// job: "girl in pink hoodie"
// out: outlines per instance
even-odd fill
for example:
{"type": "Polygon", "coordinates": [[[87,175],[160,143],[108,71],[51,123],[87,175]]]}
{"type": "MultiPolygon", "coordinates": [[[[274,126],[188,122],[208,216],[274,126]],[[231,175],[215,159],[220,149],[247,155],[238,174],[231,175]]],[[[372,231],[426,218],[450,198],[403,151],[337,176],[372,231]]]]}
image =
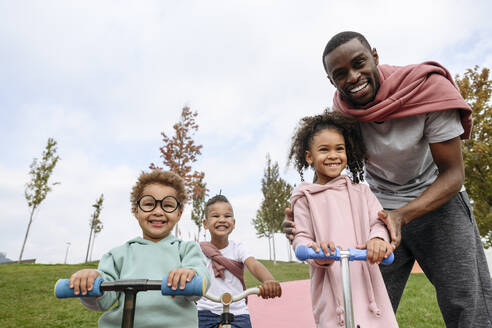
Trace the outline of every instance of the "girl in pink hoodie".
{"type": "MultiPolygon", "coordinates": [[[[315,169],[314,183],[303,182],[294,190],[291,200],[296,229],[293,247],[303,245],[313,248],[317,253],[321,249],[326,254],[335,250],[335,244],[343,249],[354,247],[367,249],[368,262],[358,261],[350,262],[350,275],[352,287],[352,297],[355,323],[362,328],[375,327],[398,327],[378,264],[393,251],[385,225],[377,216],[382,207],[367,185],[358,183],[363,180],[363,167],[365,156],[365,150],[358,124],[338,113],[327,111],[320,115],[303,118],[293,137],[289,157],[303,179],[303,171],[309,167],[315,169]],[[343,174],[346,167],[352,177],[343,174]]],[[[344,314],[340,266],[328,260],[307,260],[310,266],[311,292],[314,318],[318,328],[344,327],[344,314]]]]}

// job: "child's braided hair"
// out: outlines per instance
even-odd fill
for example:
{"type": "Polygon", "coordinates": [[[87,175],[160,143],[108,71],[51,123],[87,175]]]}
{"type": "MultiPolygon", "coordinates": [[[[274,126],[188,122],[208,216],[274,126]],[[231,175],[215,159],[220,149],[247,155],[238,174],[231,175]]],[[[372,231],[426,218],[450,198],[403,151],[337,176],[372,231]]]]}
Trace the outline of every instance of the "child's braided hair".
{"type": "Polygon", "coordinates": [[[302,118],[292,138],[292,142],[288,158],[289,163],[293,162],[295,167],[299,173],[303,182],[303,171],[310,166],[305,159],[306,153],[310,149],[313,138],[319,131],[326,129],[331,129],[337,131],[343,135],[345,141],[347,160],[347,167],[351,174],[353,182],[358,183],[364,180],[364,162],[366,158],[366,149],[362,139],[361,131],[358,122],[337,112],[330,111],[327,109],[322,114],[314,116],[310,116],[302,118]]]}

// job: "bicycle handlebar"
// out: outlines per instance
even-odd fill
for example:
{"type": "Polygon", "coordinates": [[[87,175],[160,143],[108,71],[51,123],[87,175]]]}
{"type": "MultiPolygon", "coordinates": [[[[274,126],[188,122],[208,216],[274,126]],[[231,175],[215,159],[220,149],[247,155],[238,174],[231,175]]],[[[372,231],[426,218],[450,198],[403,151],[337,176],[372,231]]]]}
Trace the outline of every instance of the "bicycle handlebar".
{"type": "Polygon", "coordinates": [[[228,304],[239,301],[240,300],[250,295],[254,294],[258,295],[262,295],[263,291],[263,287],[259,286],[260,287],[254,287],[247,289],[236,295],[232,295],[228,293],[223,293],[221,296],[218,296],[208,293],[203,296],[210,300],[219,303],[224,303],[228,304]],[[227,297],[223,297],[227,294],[229,296],[227,297]]]}
{"type": "Polygon", "coordinates": [[[232,297],[232,302],[235,302],[240,300],[248,296],[253,294],[260,295],[263,293],[262,287],[254,287],[245,290],[241,293],[232,297]]]}
{"type": "MultiPolygon", "coordinates": [[[[335,260],[338,261],[342,258],[340,248],[336,247],[334,254],[327,256],[324,253],[321,249],[319,253],[314,251],[314,249],[308,247],[303,245],[299,245],[295,251],[296,256],[300,261],[304,261],[307,259],[335,260]]],[[[359,260],[364,262],[367,258],[367,250],[348,248],[349,254],[350,252],[349,261],[359,260]]],[[[387,265],[393,263],[394,259],[394,255],[392,252],[388,258],[383,258],[381,263],[387,265]]]]}
{"type": "Polygon", "coordinates": [[[54,290],[55,296],[58,298],[85,297],[98,297],[102,296],[104,291],[111,291],[124,292],[125,290],[130,288],[137,291],[156,290],[160,290],[163,295],[199,296],[203,296],[206,289],[206,280],[199,276],[194,276],[189,283],[187,282],[183,290],[179,289],[173,290],[167,284],[167,276],[164,276],[162,280],[135,279],[125,280],[120,280],[108,282],[104,282],[101,276],[95,279],[92,290],[88,291],[86,295],[79,294],[77,295],[74,294],[74,289],[69,287],[69,279],[61,279],[56,282],[54,290]]]}

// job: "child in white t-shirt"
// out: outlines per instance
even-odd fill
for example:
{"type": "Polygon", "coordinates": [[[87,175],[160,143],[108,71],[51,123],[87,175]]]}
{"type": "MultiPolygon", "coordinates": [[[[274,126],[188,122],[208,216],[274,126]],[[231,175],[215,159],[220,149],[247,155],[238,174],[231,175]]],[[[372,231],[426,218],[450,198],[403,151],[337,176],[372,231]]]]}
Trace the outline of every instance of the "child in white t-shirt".
{"type": "MultiPolygon", "coordinates": [[[[228,236],[234,230],[235,222],[232,206],[224,195],[217,195],[208,200],[205,209],[204,227],[209,230],[211,237],[211,242],[201,242],[200,245],[206,257],[207,267],[211,276],[211,283],[207,293],[219,296],[225,292],[229,292],[233,295],[239,294],[245,289],[244,278],[244,265],[262,284],[264,292],[262,298],[281,297],[281,286],[263,265],[253,257],[242,243],[228,240],[228,236]]],[[[220,315],[222,311],[222,304],[214,302],[202,297],[197,303],[199,322],[199,328],[216,328],[220,322],[220,315]]],[[[251,328],[249,313],[245,300],[243,300],[230,304],[230,312],[234,315],[233,328],[251,328]]]]}

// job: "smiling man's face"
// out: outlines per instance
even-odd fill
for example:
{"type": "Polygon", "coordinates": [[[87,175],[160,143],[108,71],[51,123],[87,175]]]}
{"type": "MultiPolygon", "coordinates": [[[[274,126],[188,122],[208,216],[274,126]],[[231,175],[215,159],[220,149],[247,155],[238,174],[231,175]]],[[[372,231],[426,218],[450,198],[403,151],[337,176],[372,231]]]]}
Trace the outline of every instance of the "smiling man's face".
{"type": "Polygon", "coordinates": [[[378,67],[378,56],[375,49],[371,50],[366,47],[356,38],[355,38],[339,46],[325,56],[324,61],[328,76],[331,82],[341,94],[343,98],[356,106],[363,106],[372,101],[375,97],[380,85],[378,67]]]}

